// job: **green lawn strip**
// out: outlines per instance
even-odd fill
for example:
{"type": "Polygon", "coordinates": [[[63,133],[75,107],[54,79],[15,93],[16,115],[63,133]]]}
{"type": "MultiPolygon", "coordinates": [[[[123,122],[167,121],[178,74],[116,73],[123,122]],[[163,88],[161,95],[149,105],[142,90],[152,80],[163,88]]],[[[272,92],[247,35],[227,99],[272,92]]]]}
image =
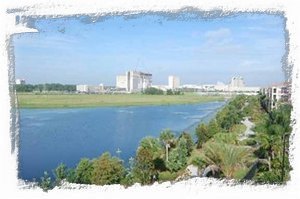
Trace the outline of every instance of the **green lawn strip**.
{"type": "Polygon", "coordinates": [[[52,94],[47,95],[47,94],[41,95],[43,94],[34,95],[36,94],[28,94],[18,93],[18,102],[20,108],[68,108],[83,107],[87,107],[120,106],[130,106],[153,105],[161,105],[184,104],[189,104],[224,100],[223,96],[208,96],[192,95],[192,94],[176,96],[156,95],[127,94],[113,95],[92,95],[70,94],[60,94],[56,95],[52,94]]]}

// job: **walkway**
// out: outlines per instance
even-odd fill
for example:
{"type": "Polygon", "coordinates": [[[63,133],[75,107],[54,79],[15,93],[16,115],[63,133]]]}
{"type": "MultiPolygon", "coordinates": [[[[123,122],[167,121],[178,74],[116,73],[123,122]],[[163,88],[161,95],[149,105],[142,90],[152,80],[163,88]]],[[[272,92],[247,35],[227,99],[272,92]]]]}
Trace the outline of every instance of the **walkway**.
{"type": "Polygon", "coordinates": [[[244,133],[240,136],[239,140],[241,141],[246,139],[253,135],[255,135],[255,133],[256,132],[252,131],[252,129],[255,125],[254,123],[249,120],[249,117],[245,117],[243,121],[240,122],[246,126],[246,129],[244,133]]]}

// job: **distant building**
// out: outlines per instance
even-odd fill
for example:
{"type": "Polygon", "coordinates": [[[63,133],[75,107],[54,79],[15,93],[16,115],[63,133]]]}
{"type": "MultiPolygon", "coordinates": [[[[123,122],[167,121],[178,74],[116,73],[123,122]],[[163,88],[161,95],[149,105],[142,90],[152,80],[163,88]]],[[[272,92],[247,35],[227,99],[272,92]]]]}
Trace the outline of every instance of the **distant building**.
{"type": "Polygon", "coordinates": [[[152,83],[152,74],[138,71],[128,71],[127,70],[126,75],[122,76],[123,75],[117,76],[116,81],[116,87],[119,88],[126,88],[126,91],[131,93],[134,92],[140,92],[147,88],[151,87],[152,83]]]}
{"type": "Polygon", "coordinates": [[[236,77],[232,77],[231,81],[229,85],[231,87],[244,87],[245,85],[243,77],[237,76],[236,77]]]}
{"type": "Polygon", "coordinates": [[[16,85],[22,85],[26,84],[26,81],[23,79],[16,79],[16,85]]]}
{"type": "Polygon", "coordinates": [[[168,84],[169,88],[173,90],[174,89],[176,89],[180,87],[180,81],[179,77],[175,76],[169,76],[168,79],[168,84]]]}
{"type": "Polygon", "coordinates": [[[217,82],[217,83],[214,87],[215,90],[218,91],[228,91],[229,89],[228,90],[229,85],[227,85],[222,82],[217,82]]]}
{"type": "Polygon", "coordinates": [[[127,89],[127,76],[125,75],[120,75],[116,77],[116,87],[118,88],[127,89]]]}
{"type": "Polygon", "coordinates": [[[183,85],[182,88],[189,88],[195,90],[199,92],[206,92],[212,94],[230,94],[228,95],[235,94],[253,95],[257,95],[259,93],[260,89],[260,87],[250,87],[246,86],[242,77],[232,77],[230,83],[228,84],[226,84],[222,82],[218,82],[215,84],[192,85],[183,85]]]}
{"type": "Polygon", "coordinates": [[[169,87],[165,85],[153,85],[150,87],[156,88],[161,90],[166,91],[170,88],[169,87]]]}
{"type": "Polygon", "coordinates": [[[76,91],[79,93],[99,93],[104,92],[104,88],[103,84],[98,85],[100,86],[86,85],[76,85],[76,91]]]}

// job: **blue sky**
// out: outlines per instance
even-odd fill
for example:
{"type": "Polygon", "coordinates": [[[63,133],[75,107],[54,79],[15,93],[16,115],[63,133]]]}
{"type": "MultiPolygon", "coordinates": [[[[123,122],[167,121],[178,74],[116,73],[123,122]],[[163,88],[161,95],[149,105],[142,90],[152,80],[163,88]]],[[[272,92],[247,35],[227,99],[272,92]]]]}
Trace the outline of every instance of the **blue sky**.
{"type": "Polygon", "coordinates": [[[228,17],[211,19],[193,18],[184,18],[184,14],[179,18],[167,18],[157,15],[142,15],[129,19],[120,16],[111,17],[95,23],[83,23],[80,18],[50,19],[44,19],[36,22],[36,26],[40,32],[17,35],[13,38],[15,53],[16,78],[23,78],[29,83],[93,84],[115,85],[115,76],[134,69],[153,73],[153,84],[167,84],[167,75],[175,75],[179,76],[183,84],[200,84],[221,82],[228,83],[232,76],[239,75],[244,77],[247,86],[263,86],[284,80],[284,75],[281,68],[281,60],[285,51],[284,20],[281,16],[261,14],[240,14],[228,17]]]}

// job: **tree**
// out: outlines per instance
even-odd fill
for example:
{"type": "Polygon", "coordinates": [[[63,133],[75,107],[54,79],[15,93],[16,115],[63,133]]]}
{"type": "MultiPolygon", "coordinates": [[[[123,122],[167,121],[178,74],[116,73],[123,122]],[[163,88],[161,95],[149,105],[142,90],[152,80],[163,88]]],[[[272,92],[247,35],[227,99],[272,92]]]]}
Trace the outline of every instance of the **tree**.
{"type": "Polygon", "coordinates": [[[211,137],[209,133],[208,126],[203,123],[201,123],[201,125],[200,123],[196,129],[197,143],[197,148],[201,148],[204,143],[208,141],[211,137]]]}
{"type": "Polygon", "coordinates": [[[175,149],[171,150],[170,155],[169,161],[165,163],[167,167],[170,171],[174,172],[179,170],[185,166],[187,162],[188,154],[187,142],[185,138],[183,137],[179,139],[178,145],[175,149]]]}
{"type": "Polygon", "coordinates": [[[149,184],[153,182],[155,174],[156,176],[157,174],[157,172],[155,170],[155,166],[153,160],[153,155],[150,151],[143,147],[139,147],[135,158],[133,169],[133,172],[132,170],[135,179],[142,184],[149,184]]]}
{"type": "Polygon", "coordinates": [[[148,88],[146,88],[143,92],[144,94],[151,95],[163,95],[164,94],[163,90],[152,87],[148,88]]]}
{"type": "Polygon", "coordinates": [[[157,138],[147,137],[144,137],[140,143],[140,147],[147,149],[151,154],[151,155],[154,165],[155,170],[161,171],[165,170],[165,164],[162,158],[164,151],[164,150],[162,147],[162,146],[157,138]]]}
{"type": "Polygon", "coordinates": [[[207,126],[209,132],[208,135],[210,137],[211,137],[216,134],[219,133],[224,132],[218,123],[216,119],[211,120],[208,124],[208,128],[207,126]]]}
{"type": "Polygon", "coordinates": [[[208,142],[203,146],[204,154],[204,161],[209,165],[215,165],[220,168],[220,169],[226,178],[230,179],[234,177],[235,172],[236,172],[241,169],[247,168],[249,164],[251,164],[254,160],[252,151],[248,147],[232,145],[231,144],[227,144],[220,142],[208,142]]]}
{"type": "Polygon", "coordinates": [[[146,137],[142,139],[139,146],[144,148],[148,150],[151,154],[151,155],[154,159],[160,157],[163,153],[163,148],[162,148],[160,143],[158,139],[156,138],[150,137],[146,137]]]}
{"type": "MultiPolygon", "coordinates": [[[[280,105],[278,108],[268,112],[268,117],[261,120],[259,124],[254,128],[257,133],[255,140],[259,143],[259,148],[256,152],[256,154],[259,158],[263,158],[268,159],[269,163],[269,168],[262,167],[260,168],[255,179],[259,182],[282,183],[282,177],[285,181],[288,179],[288,175],[283,176],[282,171],[284,171],[284,174],[288,173],[291,169],[289,162],[288,155],[284,155],[288,151],[283,151],[284,147],[283,146],[284,136],[289,134],[291,131],[290,123],[290,119],[291,105],[280,105]]],[[[287,139],[287,149],[289,144],[287,139]]]]}
{"type": "Polygon", "coordinates": [[[67,178],[67,166],[65,164],[61,163],[55,170],[54,172],[56,179],[56,183],[59,184],[60,184],[62,180],[67,178]]]}
{"type": "Polygon", "coordinates": [[[194,143],[194,142],[190,134],[186,132],[183,132],[179,137],[178,139],[181,140],[179,139],[183,138],[185,139],[187,143],[186,143],[187,145],[188,155],[190,155],[193,149],[194,143]]]}
{"type": "Polygon", "coordinates": [[[167,129],[163,131],[162,131],[159,138],[163,145],[164,145],[166,154],[166,163],[168,160],[168,154],[169,148],[170,148],[174,146],[175,146],[175,135],[170,131],[172,130],[167,129]]]}
{"type": "Polygon", "coordinates": [[[97,159],[93,162],[93,168],[91,180],[93,184],[99,185],[112,184],[118,184],[124,176],[125,174],[125,170],[124,168],[121,160],[115,157],[111,157],[110,153],[106,152],[107,153],[104,153],[97,159]]]}
{"type": "Polygon", "coordinates": [[[91,180],[93,169],[93,165],[92,160],[91,162],[88,158],[85,158],[81,159],[76,168],[75,173],[75,178],[77,183],[84,184],[91,184],[91,180]]]}
{"type": "Polygon", "coordinates": [[[67,173],[67,177],[66,178],[67,182],[72,183],[76,183],[76,172],[74,168],[69,168],[71,169],[68,169],[67,173]]]}
{"type": "Polygon", "coordinates": [[[173,95],[173,91],[171,89],[167,89],[166,94],[169,95],[173,95]]]}
{"type": "Polygon", "coordinates": [[[43,178],[42,176],[40,182],[39,181],[39,186],[44,190],[42,191],[46,191],[46,192],[51,189],[53,188],[53,187],[52,183],[51,178],[48,173],[49,172],[45,171],[44,174],[43,178]]]}

